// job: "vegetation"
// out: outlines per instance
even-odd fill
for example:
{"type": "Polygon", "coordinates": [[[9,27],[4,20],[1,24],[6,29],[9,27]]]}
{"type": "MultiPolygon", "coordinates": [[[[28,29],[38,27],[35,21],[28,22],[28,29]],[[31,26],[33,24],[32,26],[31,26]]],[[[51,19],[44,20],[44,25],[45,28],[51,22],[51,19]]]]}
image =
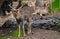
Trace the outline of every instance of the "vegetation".
{"type": "MultiPolygon", "coordinates": [[[[11,35],[13,38],[18,37],[19,33],[19,28],[18,28],[15,30],[9,35],[2,37],[0,37],[0,39],[8,39],[11,35]]],[[[22,34],[22,29],[20,29],[20,37],[22,34]]]]}
{"type": "MultiPolygon", "coordinates": [[[[16,29],[16,30],[12,32],[12,36],[14,37],[18,37],[19,33],[19,28],[16,29]]],[[[20,29],[20,35],[22,35],[22,29],[20,29]]]]}
{"type": "Polygon", "coordinates": [[[51,11],[55,11],[59,9],[60,9],[60,0],[54,0],[54,3],[53,1],[52,3],[53,0],[51,0],[50,9],[51,7],[51,11]]]}

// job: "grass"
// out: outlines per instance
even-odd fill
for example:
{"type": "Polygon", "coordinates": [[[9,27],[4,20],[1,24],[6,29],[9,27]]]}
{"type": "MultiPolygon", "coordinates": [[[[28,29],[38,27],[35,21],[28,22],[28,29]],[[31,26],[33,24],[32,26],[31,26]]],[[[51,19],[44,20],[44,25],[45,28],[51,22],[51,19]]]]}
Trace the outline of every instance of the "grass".
{"type": "Polygon", "coordinates": [[[2,37],[0,37],[0,39],[5,39],[2,37]]]}
{"type": "MultiPolygon", "coordinates": [[[[19,33],[19,28],[18,28],[11,33],[12,34],[2,37],[0,37],[0,39],[8,39],[10,36],[11,35],[13,38],[18,37],[19,33]]],[[[22,29],[20,29],[20,37],[22,34],[22,29]]]]}
{"type": "Polygon", "coordinates": [[[52,2],[50,5],[51,11],[55,11],[59,9],[60,9],[60,0],[55,0],[55,2],[52,2]]]}
{"type": "MultiPolygon", "coordinates": [[[[18,37],[19,33],[19,28],[16,29],[16,30],[12,32],[12,36],[14,37],[18,37]]],[[[22,34],[22,29],[20,29],[20,37],[22,34]]]]}

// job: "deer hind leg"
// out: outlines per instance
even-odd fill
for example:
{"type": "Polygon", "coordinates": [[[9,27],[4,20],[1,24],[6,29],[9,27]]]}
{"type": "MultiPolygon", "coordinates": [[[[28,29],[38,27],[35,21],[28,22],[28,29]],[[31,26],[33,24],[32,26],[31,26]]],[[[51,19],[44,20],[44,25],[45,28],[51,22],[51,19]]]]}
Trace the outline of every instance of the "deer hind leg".
{"type": "Polygon", "coordinates": [[[29,23],[28,26],[28,34],[32,33],[31,32],[31,23],[29,23]]]}

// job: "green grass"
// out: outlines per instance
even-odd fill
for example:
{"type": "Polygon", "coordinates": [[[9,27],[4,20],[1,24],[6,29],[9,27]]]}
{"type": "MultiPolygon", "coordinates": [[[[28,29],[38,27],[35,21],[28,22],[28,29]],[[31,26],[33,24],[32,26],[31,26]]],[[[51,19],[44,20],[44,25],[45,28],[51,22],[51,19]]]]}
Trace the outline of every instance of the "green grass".
{"type": "MultiPolygon", "coordinates": [[[[19,28],[18,28],[12,32],[11,35],[13,38],[18,37],[19,32],[19,28]]],[[[0,37],[0,39],[8,39],[9,37],[9,35],[6,36],[2,37],[0,37]]],[[[20,29],[20,37],[22,34],[22,29],[20,29]]]]}
{"type": "MultiPolygon", "coordinates": [[[[12,36],[14,37],[18,37],[19,31],[19,29],[16,29],[16,30],[12,32],[12,36]]],[[[20,37],[22,34],[22,29],[20,29],[20,37]]]]}
{"type": "MultiPolygon", "coordinates": [[[[55,0],[55,2],[52,2],[50,5],[50,7],[51,11],[55,11],[59,9],[60,9],[60,0],[55,0]]],[[[53,0],[51,0],[51,1],[52,1],[53,0]]]]}
{"type": "Polygon", "coordinates": [[[5,39],[2,37],[0,37],[0,39],[5,39]]]}

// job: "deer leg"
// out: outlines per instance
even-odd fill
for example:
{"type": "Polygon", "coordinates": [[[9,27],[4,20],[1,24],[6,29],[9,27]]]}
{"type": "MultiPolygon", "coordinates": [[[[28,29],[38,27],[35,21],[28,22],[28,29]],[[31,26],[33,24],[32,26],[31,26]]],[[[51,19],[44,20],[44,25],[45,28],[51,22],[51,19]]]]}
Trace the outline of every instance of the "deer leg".
{"type": "Polygon", "coordinates": [[[29,23],[28,26],[28,34],[31,33],[31,23],[29,23]]]}
{"type": "Polygon", "coordinates": [[[17,36],[20,36],[20,29],[21,29],[20,25],[18,25],[19,29],[19,35],[17,36]]]}
{"type": "Polygon", "coordinates": [[[23,27],[23,35],[26,36],[25,32],[24,23],[22,27],[23,27]]]}

